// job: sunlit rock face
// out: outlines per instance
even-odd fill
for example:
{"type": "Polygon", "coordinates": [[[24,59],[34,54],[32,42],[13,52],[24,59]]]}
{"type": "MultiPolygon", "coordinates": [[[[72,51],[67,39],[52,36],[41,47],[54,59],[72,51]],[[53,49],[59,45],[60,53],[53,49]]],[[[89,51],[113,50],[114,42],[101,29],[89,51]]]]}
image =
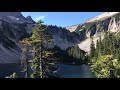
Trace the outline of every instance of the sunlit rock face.
{"type": "Polygon", "coordinates": [[[54,26],[48,26],[47,29],[47,33],[53,37],[53,41],[49,46],[49,48],[54,48],[52,47],[57,46],[63,50],[67,50],[66,49],[73,46],[78,43],[80,38],[81,38],[79,35],[79,34],[72,32],[69,31],[65,28],[54,26]]]}
{"type": "Polygon", "coordinates": [[[119,13],[120,12],[106,12],[102,14],[93,18],[86,21],[86,23],[94,22],[106,19],[107,18],[111,17],[119,13]]]}
{"type": "Polygon", "coordinates": [[[66,29],[70,31],[70,32],[74,32],[77,28],[79,25],[78,23],[78,25],[74,25],[66,27],[66,29]]]}
{"type": "Polygon", "coordinates": [[[89,20],[83,24],[78,26],[78,28],[76,30],[77,34],[78,32],[80,36],[85,35],[85,38],[81,41],[80,41],[78,45],[80,49],[85,50],[83,51],[89,52],[90,50],[91,39],[90,38],[92,35],[95,46],[98,39],[99,40],[100,35],[103,40],[105,32],[109,32],[107,31],[116,33],[120,32],[120,13],[118,12],[106,12],[108,13],[103,13],[103,14],[89,20]]]}

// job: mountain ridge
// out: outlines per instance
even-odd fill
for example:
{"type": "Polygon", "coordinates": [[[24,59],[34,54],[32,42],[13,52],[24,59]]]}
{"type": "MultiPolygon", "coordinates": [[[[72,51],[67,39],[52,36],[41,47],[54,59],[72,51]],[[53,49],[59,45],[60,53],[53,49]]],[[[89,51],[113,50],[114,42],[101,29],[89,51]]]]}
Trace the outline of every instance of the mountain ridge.
{"type": "MultiPolygon", "coordinates": [[[[33,28],[36,24],[33,19],[29,16],[25,18],[20,12],[4,12],[0,17],[1,18],[0,21],[1,26],[0,27],[0,32],[1,36],[0,43],[0,57],[1,55],[0,63],[20,63],[21,51],[19,41],[28,36],[32,34],[32,30],[33,28]],[[19,20],[16,19],[18,18],[19,20]]],[[[53,44],[50,44],[49,48],[53,47],[57,45],[60,49],[64,49],[64,50],[68,48],[68,47],[72,47],[73,46],[79,42],[78,38],[80,38],[78,34],[76,33],[70,33],[67,29],[60,27],[48,25],[47,28],[48,35],[49,34],[53,36],[53,44]]]]}
{"type": "MultiPolygon", "coordinates": [[[[68,27],[66,28],[54,26],[52,25],[47,25],[47,33],[52,36],[53,36],[53,43],[48,46],[50,48],[54,48],[52,47],[58,46],[60,49],[65,50],[70,47],[72,47],[76,45],[78,45],[80,49],[84,51],[89,53],[90,49],[90,45],[91,39],[89,38],[93,37],[93,39],[96,46],[96,41],[98,40],[100,35],[104,38],[104,33],[107,31],[109,31],[117,33],[120,31],[120,13],[116,13],[116,14],[112,16],[96,22],[82,23],[84,24],[72,25],[75,27],[70,30],[67,29],[71,27],[68,27]]],[[[0,42],[0,63],[20,63],[21,51],[19,41],[28,36],[32,33],[32,29],[35,25],[36,24],[33,19],[29,16],[25,18],[20,12],[17,12],[16,15],[14,11],[13,14],[7,12],[7,13],[8,14],[4,13],[1,15],[0,16],[0,37],[1,35],[0,42]]]]}

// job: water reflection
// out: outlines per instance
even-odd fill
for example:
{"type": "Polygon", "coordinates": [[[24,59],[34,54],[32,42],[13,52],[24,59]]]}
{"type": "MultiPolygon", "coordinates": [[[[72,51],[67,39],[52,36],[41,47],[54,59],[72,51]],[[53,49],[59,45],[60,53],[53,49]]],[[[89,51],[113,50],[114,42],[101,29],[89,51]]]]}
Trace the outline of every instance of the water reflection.
{"type": "Polygon", "coordinates": [[[71,65],[59,64],[59,68],[58,73],[59,74],[61,78],[94,78],[94,76],[92,72],[90,71],[90,67],[89,66],[84,64],[82,65],[71,65]]]}

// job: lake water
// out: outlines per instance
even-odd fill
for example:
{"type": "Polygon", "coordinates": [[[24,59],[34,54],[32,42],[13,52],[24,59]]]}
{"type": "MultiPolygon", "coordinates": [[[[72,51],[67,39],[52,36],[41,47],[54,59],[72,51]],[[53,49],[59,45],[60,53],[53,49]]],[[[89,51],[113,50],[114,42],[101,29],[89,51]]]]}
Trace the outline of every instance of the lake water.
{"type": "MultiPolygon", "coordinates": [[[[93,78],[94,76],[92,72],[90,70],[88,65],[83,65],[85,64],[81,65],[73,65],[59,64],[58,67],[59,65],[58,74],[59,74],[61,78],[93,78]]],[[[22,69],[20,64],[16,65],[18,64],[1,64],[0,67],[0,78],[5,78],[3,77],[9,76],[14,72],[16,72],[20,79],[21,78],[25,76],[25,74],[23,71],[22,73],[22,69]]]]}
{"type": "MultiPolygon", "coordinates": [[[[12,72],[16,72],[19,78],[21,78],[25,76],[25,74],[22,70],[24,69],[22,69],[20,64],[0,64],[0,78],[5,78],[6,76],[10,76],[10,75],[14,73],[12,72]]],[[[29,68],[30,68],[30,67],[29,66],[29,68]]],[[[31,74],[31,71],[30,72],[31,74]]]]}
{"type": "Polygon", "coordinates": [[[59,74],[61,78],[94,78],[94,76],[92,72],[90,71],[90,67],[89,66],[84,64],[82,65],[71,65],[59,64],[60,69],[58,70],[58,74],[59,74]]]}

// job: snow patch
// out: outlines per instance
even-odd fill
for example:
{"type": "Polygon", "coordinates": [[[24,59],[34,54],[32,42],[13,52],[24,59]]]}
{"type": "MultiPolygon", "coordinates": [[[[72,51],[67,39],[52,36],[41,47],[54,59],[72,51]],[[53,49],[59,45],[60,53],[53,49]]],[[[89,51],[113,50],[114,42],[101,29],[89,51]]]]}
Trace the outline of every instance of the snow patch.
{"type": "Polygon", "coordinates": [[[19,20],[19,18],[15,18],[18,20],[19,20]]]}

